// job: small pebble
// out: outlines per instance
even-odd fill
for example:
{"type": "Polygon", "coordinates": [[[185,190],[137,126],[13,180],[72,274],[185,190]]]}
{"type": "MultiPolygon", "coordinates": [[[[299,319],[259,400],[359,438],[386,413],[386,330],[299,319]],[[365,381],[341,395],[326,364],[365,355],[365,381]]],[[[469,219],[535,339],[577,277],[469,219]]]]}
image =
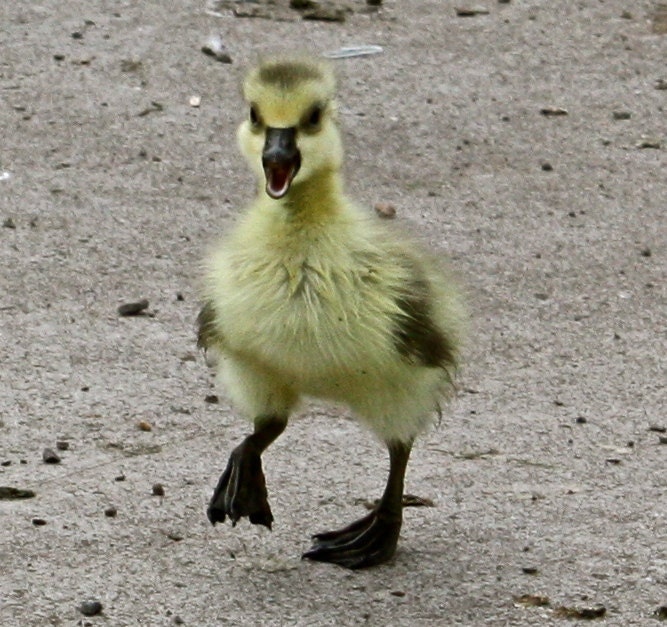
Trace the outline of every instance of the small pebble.
{"type": "Polygon", "coordinates": [[[116,507],[112,506],[110,506],[104,510],[104,515],[107,517],[111,518],[115,518],[117,515],[118,511],[116,507]]]}
{"type": "Polygon", "coordinates": [[[41,518],[33,518],[32,521],[31,521],[34,526],[43,526],[47,524],[47,521],[41,518]]]}
{"type": "Polygon", "coordinates": [[[61,462],[61,459],[53,449],[49,448],[45,448],[43,451],[42,458],[44,463],[53,464],[57,464],[61,462]]]}
{"type": "Polygon", "coordinates": [[[194,95],[189,98],[189,105],[194,108],[196,108],[200,107],[201,103],[201,97],[196,95],[194,95]]]}
{"type": "Polygon", "coordinates": [[[346,16],[345,9],[332,4],[317,5],[316,3],[313,7],[302,12],[302,19],[314,21],[337,22],[341,23],[345,22],[346,16]]]}
{"type": "Polygon", "coordinates": [[[568,115],[568,111],[564,108],[560,107],[551,106],[549,107],[545,107],[540,109],[540,113],[545,116],[549,117],[564,116],[568,115]]]}
{"type": "Polygon", "coordinates": [[[526,594],[522,595],[513,597],[515,603],[525,606],[530,607],[545,607],[550,605],[550,601],[547,596],[539,595],[526,594]]]}
{"type": "Polygon", "coordinates": [[[650,257],[652,256],[652,252],[650,248],[646,247],[641,250],[641,255],[644,257],[650,257]]]}
{"type": "Polygon", "coordinates": [[[65,451],[68,450],[70,445],[68,441],[63,440],[59,440],[57,441],[56,442],[56,449],[61,451],[65,451]]]}
{"type": "Polygon", "coordinates": [[[481,15],[488,15],[490,11],[482,7],[460,7],[455,9],[456,15],[460,17],[471,17],[481,15]]]}
{"type": "Polygon", "coordinates": [[[126,480],[126,476],[123,474],[117,476],[113,479],[117,482],[121,482],[126,480]]]}
{"type": "Polygon", "coordinates": [[[579,424],[585,424],[587,423],[587,419],[583,416],[578,416],[575,420],[576,423],[579,424]]]}
{"type": "Polygon", "coordinates": [[[317,3],[313,0],[290,0],[290,8],[297,10],[303,10],[313,8],[317,3]]]}
{"type": "Polygon", "coordinates": [[[232,63],[232,59],[220,36],[212,36],[200,50],[205,54],[214,57],[216,60],[222,63],[232,63]]]}
{"type": "Polygon", "coordinates": [[[619,111],[613,111],[612,116],[614,120],[626,120],[631,119],[631,112],[627,111],[623,111],[617,110],[619,111]]]}
{"type": "Polygon", "coordinates": [[[644,138],[637,144],[637,148],[642,149],[660,149],[662,144],[660,140],[656,138],[644,138]]]}
{"type": "Polygon", "coordinates": [[[146,432],[148,432],[152,431],[152,426],[149,422],[145,421],[142,420],[137,423],[137,426],[139,430],[146,432]]]}
{"type": "Polygon", "coordinates": [[[667,620],[667,605],[664,605],[657,608],[654,613],[655,617],[660,620],[667,620]]]}
{"type": "Polygon", "coordinates": [[[176,615],[173,619],[173,623],[177,625],[183,625],[184,623],[184,621],[180,616],[176,615]]]}
{"type": "Polygon", "coordinates": [[[152,494],[155,496],[161,496],[161,497],[165,495],[165,491],[164,486],[160,483],[154,483],[152,487],[152,494]]]}
{"type": "Polygon", "coordinates": [[[204,401],[207,403],[211,404],[215,404],[219,403],[219,399],[218,395],[214,394],[208,394],[210,395],[206,395],[204,401]]]}
{"type": "Polygon", "coordinates": [[[88,600],[81,603],[79,607],[79,611],[85,616],[95,616],[101,613],[103,608],[102,603],[96,600],[88,600]]]}
{"type": "Polygon", "coordinates": [[[149,307],[149,302],[146,298],[136,302],[132,302],[123,304],[118,307],[118,314],[122,316],[136,316],[140,314],[149,307]]]}
{"type": "Polygon", "coordinates": [[[541,169],[544,171],[553,171],[553,167],[551,163],[547,162],[543,162],[541,165],[541,169]]]}
{"type": "Polygon", "coordinates": [[[405,597],[406,595],[406,593],[404,591],[400,590],[395,590],[390,592],[391,595],[397,597],[405,597]]]}
{"type": "Polygon", "coordinates": [[[12,229],[16,229],[16,224],[12,217],[8,217],[10,218],[6,218],[1,225],[5,228],[12,229]]]}
{"type": "Polygon", "coordinates": [[[5,486],[0,486],[0,500],[6,500],[21,499],[32,498],[36,496],[35,491],[5,486]]]}
{"type": "Polygon", "coordinates": [[[535,567],[522,567],[522,572],[525,574],[531,575],[535,575],[539,572],[537,568],[535,567]]]}
{"type": "Polygon", "coordinates": [[[390,219],[396,217],[396,208],[392,204],[384,202],[380,202],[373,205],[376,212],[381,218],[390,219]]]}
{"type": "Polygon", "coordinates": [[[606,608],[601,605],[595,605],[597,606],[580,608],[560,606],[554,610],[554,615],[560,618],[577,619],[591,620],[604,617],[606,613],[606,608]]]}

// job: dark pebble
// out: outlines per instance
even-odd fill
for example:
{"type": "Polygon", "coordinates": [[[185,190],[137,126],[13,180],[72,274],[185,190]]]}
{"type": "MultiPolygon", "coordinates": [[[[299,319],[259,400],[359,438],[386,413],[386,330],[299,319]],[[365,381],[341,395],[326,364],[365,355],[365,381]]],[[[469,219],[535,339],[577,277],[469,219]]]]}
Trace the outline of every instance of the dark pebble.
{"type": "Polygon", "coordinates": [[[173,619],[174,624],[179,625],[183,625],[184,623],[184,621],[180,616],[176,615],[173,619]]]}
{"type": "Polygon", "coordinates": [[[118,307],[118,314],[122,316],[136,316],[140,314],[149,307],[149,302],[146,298],[136,302],[132,302],[123,304],[118,307]]]}
{"type": "Polygon", "coordinates": [[[523,567],[521,571],[525,574],[531,575],[535,575],[538,573],[538,569],[535,567],[523,567]]]}
{"type": "Polygon", "coordinates": [[[585,424],[587,423],[587,419],[583,416],[578,416],[575,420],[576,423],[579,424],[585,424]]]}
{"type": "Polygon", "coordinates": [[[113,506],[109,507],[104,510],[105,517],[113,518],[117,516],[117,512],[118,512],[117,508],[113,506]]]}
{"type": "Polygon", "coordinates": [[[42,458],[44,463],[53,464],[57,464],[61,462],[61,459],[53,449],[49,448],[45,448],[43,451],[42,458]]]}
{"type": "Polygon", "coordinates": [[[541,169],[544,171],[553,171],[553,167],[551,163],[547,162],[543,162],[541,165],[541,169]]]}
{"type": "Polygon", "coordinates": [[[79,611],[85,616],[95,616],[101,613],[103,608],[102,603],[96,600],[88,600],[81,603],[79,607],[79,611]]]}
{"type": "Polygon", "coordinates": [[[667,621],[667,605],[663,605],[663,606],[658,607],[654,613],[655,617],[660,620],[664,620],[667,621]]]}
{"type": "Polygon", "coordinates": [[[631,119],[631,112],[627,111],[622,111],[618,110],[620,111],[614,111],[612,114],[613,119],[616,120],[627,120],[631,119]]]}
{"type": "Polygon", "coordinates": [[[115,481],[120,482],[125,481],[126,479],[125,475],[119,475],[114,478],[115,481]]]}
{"type": "Polygon", "coordinates": [[[36,496],[35,492],[31,490],[21,489],[5,486],[0,486],[0,500],[10,500],[32,498],[36,496]]]}
{"type": "Polygon", "coordinates": [[[10,461],[12,460],[6,460],[2,462],[1,461],[0,465],[4,467],[10,466],[12,462],[10,461]]]}
{"type": "Polygon", "coordinates": [[[60,440],[56,442],[56,446],[57,450],[64,451],[68,450],[69,448],[69,442],[64,440],[60,440]]]}
{"type": "Polygon", "coordinates": [[[659,444],[662,445],[667,445],[667,436],[659,436],[659,444]]]}
{"type": "Polygon", "coordinates": [[[16,225],[14,221],[11,217],[4,219],[2,226],[5,228],[13,229],[16,229],[16,225]]]}
{"type": "Polygon", "coordinates": [[[83,33],[79,31],[76,31],[71,34],[72,39],[73,38],[78,40],[83,39],[83,33]]]}
{"type": "Polygon", "coordinates": [[[215,404],[219,403],[219,399],[218,395],[214,394],[209,394],[204,399],[206,403],[215,404]]]}
{"type": "Polygon", "coordinates": [[[41,518],[33,518],[32,521],[31,521],[34,526],[43,526],[47,524],[47,521],[41,518]]]}
{"type": "Polygon", "coordinates": [[[645,257],[650,257],[652,256],[652,252],[650,248],[647,247],[641,250],[641,255],[645,257]]]}
{"type": "Polygon", "coordinates": [[[159,483],[155,483],[152,487],[152,494],[156,496],[164,496],[165,494],[165,490],[163,485],[159,483]]]}

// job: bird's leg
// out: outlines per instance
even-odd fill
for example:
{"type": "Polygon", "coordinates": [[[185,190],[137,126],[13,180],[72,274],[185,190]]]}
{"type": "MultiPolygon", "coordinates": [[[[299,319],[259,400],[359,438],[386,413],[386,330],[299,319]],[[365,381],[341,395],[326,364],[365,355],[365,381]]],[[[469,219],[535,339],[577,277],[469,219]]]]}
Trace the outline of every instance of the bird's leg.
{"type": "Polygon", "coordinates": [[[387,443],[390,457],[390,471],[385,491],[379,503],[369,515],[340,530],[315,535],[313,547],[302,557],[318,561],[329,562],[353,569],[369,567],[388,561],[394,554],[397,544],[402,522],[402,502],[405,472],[411,449],[411,442],[407,443],[393,441],[387,443]]]}
{"type": "Polygon", "coordinates": [[[254,432],[245,438],[242,443],[232,451],[226,468],[221,476],[208,506],[207,515],[211,523],[223,522],[228,515],[234,526],[241,517],[247,516],[251,523],[263,525],[271,529],[273,517],[268,501],[264,474],[262,470],[261,454],[284,430],[287,424],[287,417],[263,416],[255,420],[254,432]]]}

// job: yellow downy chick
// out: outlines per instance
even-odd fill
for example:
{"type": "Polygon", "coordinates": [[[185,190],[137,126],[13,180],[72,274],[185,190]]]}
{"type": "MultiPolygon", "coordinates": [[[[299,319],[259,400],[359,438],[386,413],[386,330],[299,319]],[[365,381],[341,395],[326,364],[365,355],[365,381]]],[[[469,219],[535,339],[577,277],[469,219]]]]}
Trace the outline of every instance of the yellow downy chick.
{"type": "Polygon", "coordinates": [[[462,314],[457,292],[431,255],[367,211],[360,209],[343,194],[340,171],[344,154],[335,119],[335,77],[326,63],[308,58],[283,58],[262,63],[248,74],[243,87],[249,115],[238,130],[239,146],[259,180],[258,195],[234,230],[224,239],[209,260],[205,286],[205,304],[199,317],[199,345],[217,354],[219,375],[232,400],[254,423],[254,431],[233,452],[209,504],[208,517],[214,525],[229,516],[234,525],[242,516],[270,528],[272,520],[261,463],[261,453],[285,428],[289,415],[303,396],[327,399],[348,405],[358,418],[388,445],[390,470],[386,491],[373,513],[343,529],[315,536],[313,548],[303,556],[358,569],[387,561],[395,551],[402,520],[403,480],[412,442],[433,420],[442,399],[450,396],[459,350],[462,314]]]}

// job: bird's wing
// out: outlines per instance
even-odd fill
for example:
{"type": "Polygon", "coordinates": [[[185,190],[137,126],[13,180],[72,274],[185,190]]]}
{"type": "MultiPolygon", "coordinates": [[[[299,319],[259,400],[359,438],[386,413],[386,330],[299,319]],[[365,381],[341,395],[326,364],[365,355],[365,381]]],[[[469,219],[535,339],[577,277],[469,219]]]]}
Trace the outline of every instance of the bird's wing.
{"type": "Polygon", "coordinates": [[[197,325],[198,329],[197,338],[197,346],[206,350],[220,343],[221,335],[216,324],[216,312],[212,302],[208,301],[203,306],[197,318],[197,325]]]}
{"type": "Polygon", "coordinates": [[[413,278],[406,286],[403,292],[395,301],[400,313],[395,316],[394,344],[399,353],[410,362],[429,367],[441,367],[449,371],[456,366],[456,348],[453,338],[448,337],[446,332],[438,326],[433,316],[432,294],[427,280],[419,278],[413,278]]]}

